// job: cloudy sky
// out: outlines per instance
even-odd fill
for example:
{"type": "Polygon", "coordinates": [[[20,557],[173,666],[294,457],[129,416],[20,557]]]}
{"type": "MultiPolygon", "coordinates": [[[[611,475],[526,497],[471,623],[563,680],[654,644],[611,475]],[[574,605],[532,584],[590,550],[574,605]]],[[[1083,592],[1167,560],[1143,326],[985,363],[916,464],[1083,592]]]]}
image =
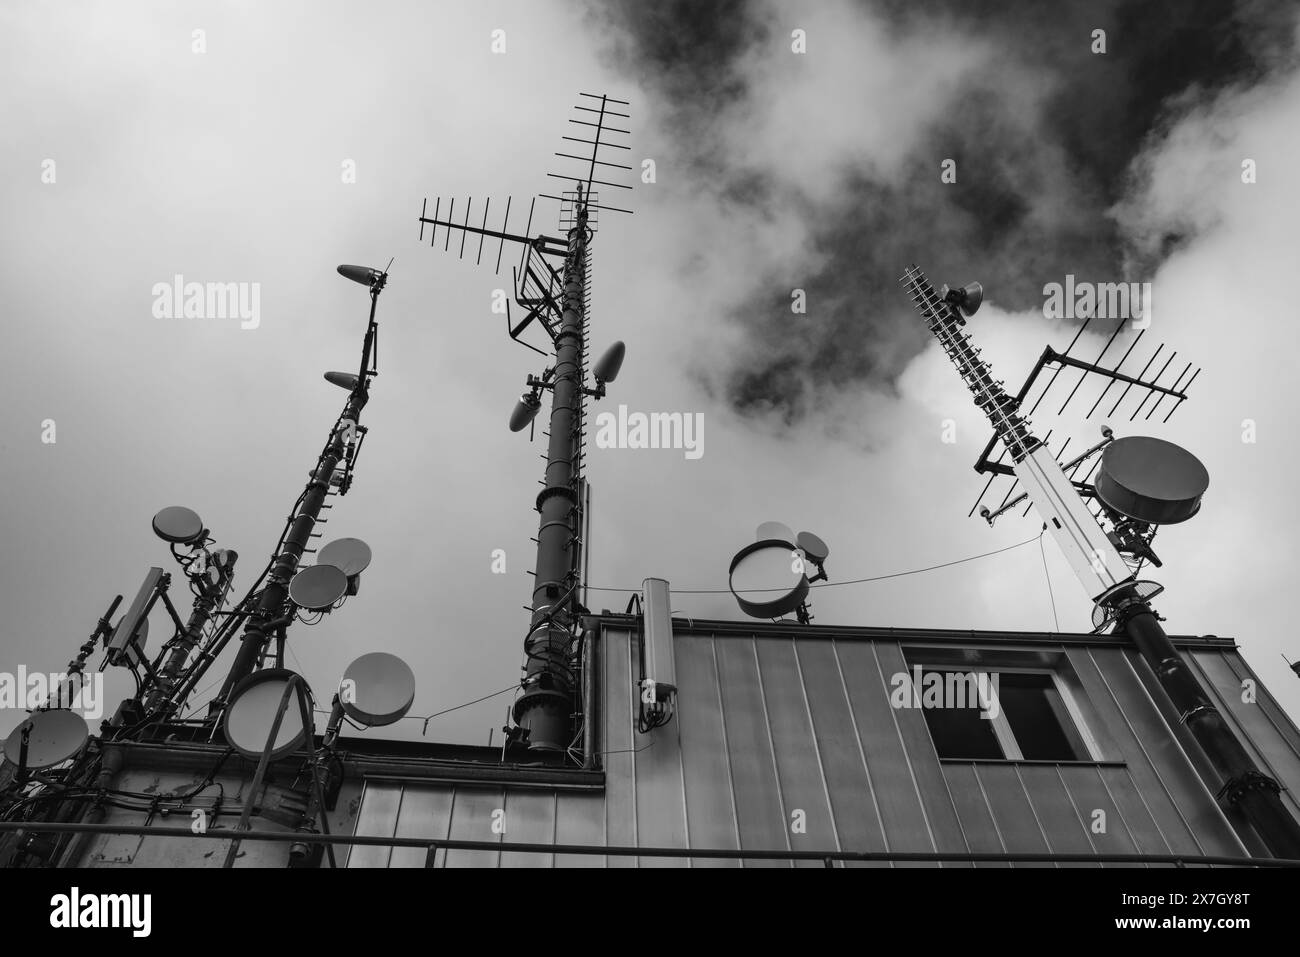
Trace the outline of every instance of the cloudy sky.
{"type": "MultiPolygon", "coordinates": [[[[507,340],[491,299],[509,278],[418,242],[424,197],[527,197],[548,190],[580,91],[630,100],[634,165],[653,158],[656,181],[636,184],[630,217],[603,216],[594,249],[592,351],[623,338],[628,360],[601,409],[703,413],[705,454],[692,461],[679,450],[592,449],[592,586],[619,589],[661,576],[679,590],[724,589],[729,558],[765,519],[814,530],[830,543],[832,581],[890,574],[972,556],[1034,538],[1040,521],[1012,513],[991,529],[965,516],[984,481],[970,469],[988,433],[959,379],[920,324],[895,280],[913,260],[937,282],[983,281],[988,303],[967,329],[1013,389],[1046,343],[1065,347],[1077,323],[1043,318],[1043,285],[1065,280],[1152,282],[1154,314],[1148,337],[1205,369],[1171,423],[1112,421],[1117,434],[1158,434],[1194,450],[1212,474],[1201,515],[1155,539],[1170,632],[1232,636],[1293,716],[1300,716],[1300,685],[1282,658],[1300,657],[1290,613],[1295,533],[1294,271],[1300,114],[1296,13],[1289,3],[1193,2],[986,5],[948,2],[454,3],[12,4],[0,11],[0,209],[6,415],[0,418],[0,671],[61,669],[116,593],[131,597],[150,564],[175,569],[148,522],[166,504],[196,508],[220,544],[240,551],[239,593],[262,566],[344,400],[320,373],[355,367],[368,302],[364,290],[335,275],[336,263],[394,264],[380,307],[380,368],[363,421],[371,428],[352,493],[336,503],[325,537],[362,536],[376,554],[358,595],[316,627],[293,626],[290,658],[325,699],[349,660],[370,649],[401,653],[418,676],[414,714],[424,715],[512,685],[520,673],[542,444],[505,428],[511,405],[542,359],[507,340]],[[260,284],[259,322],[154,316],[154,284],[185,281],[260,284]],[[493,550],[506,551],[507,574],[492,574],[493,550]],[[792,290],[805,290],[807,313],[791,312],[792,290]]],[[[1049,540],[1035,544],[936,572],[815,592],[813,612],[821,623],[1054,631],[1072,631],[1087,631],[1090,602],[1049,540]]],[[[427,739],[485,743],[511,698],[508,694],[432,721],[427,739]]],[[[1101,386],[1086,384],[1061,421],[1038,415],[1034,426],[1093,440],[1100,422],[1081,420],[1101,386]]],[[[693,616],[737,618],[729,595],[677,594],[675,610],[693,616]]],[[[623,610],[627,593],[592,591],[591,607],[623,610]]],[[[540,202],[538,224],[556,233],[556,206],[540,202]]],[[[419,737],[422,723],[408,720],[392,733],[419,737]]],[[[0,734],[22,716],[0,711],[0,734]]]]}

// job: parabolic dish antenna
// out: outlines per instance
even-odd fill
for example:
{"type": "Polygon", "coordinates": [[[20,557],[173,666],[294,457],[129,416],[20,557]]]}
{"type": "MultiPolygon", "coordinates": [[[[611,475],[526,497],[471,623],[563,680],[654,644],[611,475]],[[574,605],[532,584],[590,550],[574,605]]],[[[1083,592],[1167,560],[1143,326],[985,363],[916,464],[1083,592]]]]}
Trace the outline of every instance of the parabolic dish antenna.
{"type": "Polygon", "coordinates": [[[729,572],[729,586],[740,607],[746,614],[759,618],[776,618],[794,610],[802,604],[808,593],[809,583],[803,571],[795,570],[798,566],[791,542],[781,539],[764,539],[745,547],[733,558],[729,572]]]}
{"type": "Polygon", "coordinates": [[[290,597],[300,607],[315,611],[330,609],[348,590],[348,576],[338,567],[327,564],[318,564],[302,570],[295,575],[289,586],[290,597]]]}
{"type": "Polygon", "coordinates": [[[1144,436],[1128,436],[1113,441],[1104,451],[1095,483],[1096,494],[1106,506],[1125,516],[1155,525],[1175,524],[1188,520],[1199,511],[1201,499],[1209,484],[1209,475],[1204,465],[1192,454],[1178,445],[1156,438],[1144,436]]]}
{"type": "Polygon", "coordinates": [[[813,563],[819,564],[825,561],[829,553],[829,548],[821,538],[810,532],[805,531],[798,533],[796,544],[813,563]]]}
{"type": "Polygon", "coordinates": [[[795,539],[794,532],[787,526],[779,522],[770,521],[759,524],[754,537],[756,542],[770,541],[774,540],[788,543],[793,546],[795,539]]]}
{"type": "Polygon", "coordinates": [[[382,726],[394,723],[406,715],[412,706],[415,692],[415,681],[412,669],[401,659],[388,653],[372,652],[361,656],[352,662],[346,670],[340,688],[340,704],[350,718],[368,727],[382,726]]]}
{"type": "Polygon", "coordinates": [[[88,726],[80,714],[65,709],[34,712],[11,732],[4,744],[4,756],[16,765],[20,763],[23,733],[25,728],[30,728],[26,765],[27,769],[38,770],[45,769],[61,763],[76,754],[85,744],[89,737],[88,726]]]}
{"type": "MultiPolygon", "coordinates": [[[[287,669],[265,669],[249,676],[236,687],[225,713],[223,730],[228,744],[245,757],[255,760],[260,759],[289,682],[297,676],[287,669]]],[[[270,756],[270,760],[278,760],[298,750],[306,740],[297,693],[291,692],[270,756]]]]}
{"type": "Polygon", "coordinates": [[[192,510],[181,506],[171,506],[160,510],[154,517],[152,521],[154,533],[163,540],[176,544],[188,544],[199,538],[203,531],[203,523],[198,514],[192,510]]]}
{"type": "Polygon", "coordinates": [[[331,565],[342,570],[348,578],[358,575],[370,564],[372,556],[371,549],[363,540],[355,538],[342,538],[333,541],[323,547],[317,554],[317,565],[331,565]]]}

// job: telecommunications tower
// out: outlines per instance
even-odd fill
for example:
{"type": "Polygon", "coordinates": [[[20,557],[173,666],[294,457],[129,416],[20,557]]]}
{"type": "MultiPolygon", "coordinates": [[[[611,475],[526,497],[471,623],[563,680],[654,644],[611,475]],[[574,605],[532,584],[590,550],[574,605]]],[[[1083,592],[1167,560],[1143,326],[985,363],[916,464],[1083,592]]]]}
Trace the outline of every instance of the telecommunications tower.
{"type": "Polygon", "coordinates": [[[583,93],[574,123],[577,135],[562,138],[577,145],[554,155],[580,163],[577,172],[546,174],[574,185],[572,190],[540,196],[560,201],[560,237],[531,232],[536,199],[532,199],[523,233],[510,232],[511,201],[507,200],[499,228],[489,228],[491,201],[484,201],[480,219],[470,198],[458,216],[456,202],[437,199],[430,217],[426,198],[421,211],[421,242],[429,226],[429,244],[450,251],[454,234],[459,233],[458,255],[463,258],[468,237],[478,235],[477,263],[482,261],[483,245],[488,238],[498,239],[497,271],[506,240],[521,246],[519,265],[512,268],[515,303],[526,312],[517,324],[512,320],[507,302],[506,327],[510,338],[547,357],[550,363],[540,376],[531,375],[509,421],[511,432],[530,427],[541,409],[543,391],[551,392],[546,465],[535,507],[540,516],[529,628],[525,643],[523,689],[512,710],[516,727],[507,729],[508,740],[536,751],[566,752],[578,739],[573,730],[577,709],[578,638],[589,493],[583,474],[586,399],[604,397],[606,384],[615,380],[624,357],[624,343],[613,343],[591,369],[594,385],[587,385],[587,342],[589,330],[591,247],[601,211],[631,213],[628,209],[601,202],[598,187],[630,191],[631,186],[603,178],[633,168],[617,161],[627,152],[626,101],[583,93]],[[521,337],[530,328],[541,328],[550,349],[537,349],[521,337]]]}
{"type": "Polygon", "coordinates": [[[1126,384],[1109,414],[1113,414],[1135,386],[1142,399],[1130,417],[1132,422],[1155,395],[1145,422],[1168,397],[1175,401],[1164,422],[1186,398],[1186,389],[1196,375],[1189,364],[1168,387],[1158,382],[1177,354],[1170,355],[1153,378],[1144,378],[1161,353],[1163,345],[1135,377],[1118,371],[1146,330],[1139,334],[1112,370],[1099,365],[1123,327],[1117,327],[1095,362],[1088,363],[1069,355],[1083,328],[1064,354],[1047,348],[1017,395],[1008,394],[962,328],[982,302],[983,290],[979,283],[937,292],[921,270],[911,264],[900,279],[915,306],[992,425],[994,433],[976,465],[977,471],[992,473],[984,492],[1000,474],[1016,479],[996,510],[980,508],[988,522],[1025,499],[1036,509],[1094,603],[1093,624],[1096,632],[1113,625],[1131,637],[1220,778],[1218,800],[1225,809],[1239,808],[1277,858],[1300,859],[1300,826],[1280,801],[1280,784],[1258,767],[1198,683],[1168,637],[1149,601],[1163,586],[1136,578],[1144,562],[1160,565],[1150,545],[1158,526],[1185,521],[1196,514],[1210,479],[1204,467],[1192,454],[1169,442],[1139,435],[1116,439],[1108,426],[1102,429],[1103,441],[1064,465],[1034,433],[1021,409],[1039,373],[1052,366],[1055,370],[1047,389],[1067,367],[1083,370],[1062,411],[1090,373],[1110,380],[1090,411],[1089,416],[1116,383],[1126,384]],[[1102,452],[1081,481],[1076,477],[1082,464],[1102,452]],[[1005,447],[995,462],[987,458],[998,441],[1005,447]],[[1016,483],[1024,488],[1023,495],[1011,500],[1016,483]]]}

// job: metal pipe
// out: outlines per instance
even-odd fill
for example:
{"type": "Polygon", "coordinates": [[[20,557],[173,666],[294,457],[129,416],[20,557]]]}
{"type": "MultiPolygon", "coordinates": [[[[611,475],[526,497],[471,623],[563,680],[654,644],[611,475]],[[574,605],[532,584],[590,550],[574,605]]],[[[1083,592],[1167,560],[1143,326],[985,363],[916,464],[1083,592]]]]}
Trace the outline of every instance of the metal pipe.
{"type": "MultiPolygon", "coordinates": [[[[205,578],[200,593],[193,602],[191,615],[172,650],[158,670],[156,678],[144,703],[146,712],[151,712],[165,704],[184,670],[185,665],[229,587],[238,555],[234,550],[226,550],[226,561],[217,563],[218,581],[213,582],[205,578]]],[[[181,707],[182,701],[172,701],[168,710],[173,712],[181,707]]]]}
{"type": "Polygon", "coordinates": [[[1201,688],[1159,623],[1148,603],[1134,600],[1121,610],[1122,627],[1138,647],[1191,733],[1220,777],[1222,786],[1216,796],[1222,807],[1239,807],[1273,855],[1280,858],[1300,858],[1300,825],[1282,803],[1278,783],[1260,770],[1201,688]]]}
{"type": "Polygon", "coordinates": [[[596,677],[598,668],[596,631],[594,627],[588,626],[584,634],[582,660],[583,708],[583,769],[593,770],[596,764],[597,734],[596,692],[597,682],[596,677]]]}
{"type": "Polygon", "coordinates": [[[555,338],[556,354],[544,487],[535,503],[540,516],[530,630],[525,642],[524,692],[514,704],[513,715],[517,725],[526,730],[529,750],[562,751],[568,747],[574,704],[574,680],[569,657],[575,586],[580,575],[576,544],[583,530],[573,522],[582,512],[579,491],[583,392],[585,262],[590,233],[587,224],[587,207],[580,190],[576,206],[576,223],[569,233],[564,273],[562,322],[555,338]]]}

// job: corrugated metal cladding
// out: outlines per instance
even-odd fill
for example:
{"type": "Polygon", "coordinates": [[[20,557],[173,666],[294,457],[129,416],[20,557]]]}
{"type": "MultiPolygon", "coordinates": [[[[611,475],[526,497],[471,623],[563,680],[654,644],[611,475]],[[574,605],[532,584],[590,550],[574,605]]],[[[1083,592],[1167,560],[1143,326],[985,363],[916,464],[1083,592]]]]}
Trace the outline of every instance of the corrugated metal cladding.
{"type": "MultiPolygon", "coordinates": [[[[1236,831],[1197,772],[1198,755],[1179,736],[1176,717],[1162,713],[1158,688],[1142,658],[1115,639],[1080,636],[998,636],[982,633],[890,631],[675,621],[674,649],[679,696],[675,721],[646,735],[634,730],[635,683],[641,676],[635,619],[603,619],[600,644],[604,793],[368,782],[355,833],[646,847],[932,852],[1135,853],[1241,856],[1267,853],[1248,828],[1236,831]],[[1071,763],[940,761],[921,710],[891,707],[891,677],[918,661],[1047,666],[1065,676],[1098,761],[1071,763]]],[[[1259,762],[1290,790],[1285,797],[1294,813],[1300,781],[1300,734],[1261,685],[1253,703],[1243,700],[1243,680],[1254,678],[1238,653],[1226,645],[1181,646],[1259,762]]],[[[437,855],[435,866],[681,866],[682,860],[453,851],[437,855]]],[[[356,847],[349,866],[424,866],[423,851],[356,847]]],[[[742,862],[694,858],[692,866],[740,866],[742,862]]],[[[744,866],[792,866],[786,862],[745,860],[744,866]]]]}

